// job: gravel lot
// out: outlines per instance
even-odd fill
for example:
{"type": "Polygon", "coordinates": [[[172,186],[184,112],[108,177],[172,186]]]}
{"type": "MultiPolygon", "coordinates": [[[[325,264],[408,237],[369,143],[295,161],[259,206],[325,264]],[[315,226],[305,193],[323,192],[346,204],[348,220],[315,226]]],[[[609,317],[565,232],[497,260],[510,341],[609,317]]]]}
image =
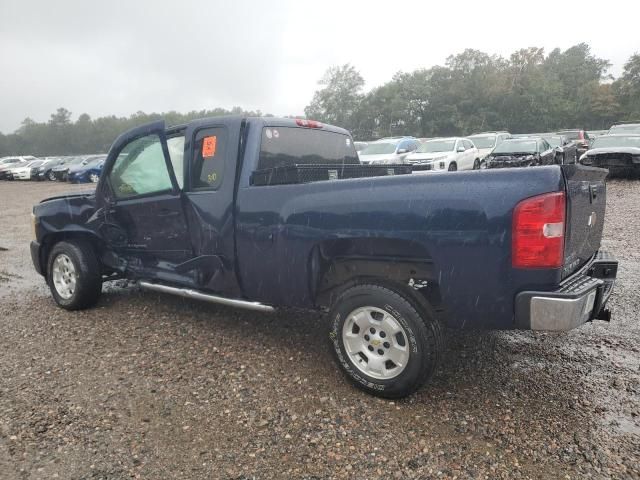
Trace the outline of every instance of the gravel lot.
{"type": "Polygon", "coordinates": [[[87,188],[53,183],[0,182],[0,477],[21,479],[232,478],[640,478],[640,247],[640,181],[610,181],[604,245],[621,260],[619,279],[612,301],[613,323],[598,322],[561,335],[520,332],[448,332],[448,350],[432,384],[407,400],[392,402],[374,398],[349,386],[332,362],[322,316],[302,313],[262,314],[231,309],[110,285],[96,309],[72,313],[56,308],[41,278],[34,273],[27,246],[31,236],[29,215],[32,203],[56,193],[87,188]]]}

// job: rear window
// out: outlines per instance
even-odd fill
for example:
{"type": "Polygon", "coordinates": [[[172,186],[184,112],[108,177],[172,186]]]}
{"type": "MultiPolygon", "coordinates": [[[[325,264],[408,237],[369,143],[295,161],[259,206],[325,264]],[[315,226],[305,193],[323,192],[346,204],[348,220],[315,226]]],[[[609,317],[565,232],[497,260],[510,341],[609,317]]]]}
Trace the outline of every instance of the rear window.
{"type": "Polygon", "coordinates": [[[339,133],[323,131],[317,129],[290,127],[264,127],[262,133],[262,138],[258,169],[266,169],[296,165],[327,164],[337,165],[346,164],[359,164],[357,153],[350,137],[339,133]]]}

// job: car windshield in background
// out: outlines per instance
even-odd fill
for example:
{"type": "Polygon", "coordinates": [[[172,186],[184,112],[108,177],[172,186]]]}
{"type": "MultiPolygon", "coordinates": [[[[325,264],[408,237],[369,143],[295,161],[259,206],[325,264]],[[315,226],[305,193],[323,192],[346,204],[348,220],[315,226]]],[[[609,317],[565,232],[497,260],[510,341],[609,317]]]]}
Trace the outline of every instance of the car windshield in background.
{"type": "Polygon", "coordinates": [[[494,148],[496,141],[497,136],[493,135],[489,135],[485,136],[476,136],[466,137],[471,140],[478,149],[485,149],[494,148]]]}
{"type": "Polygon", "coordinates": [[[382,142],[379,143],[372,143],[359,153],[359,155],[367,155],[386,154],[390,154],[395,152],[398,143],[382,142]]]}
{"type": "Polygon", "coordinates": [[[580,139],[580,131],[561,131],[563,132],[558,132],[566,137],[570,140],[575,140],[580,139]]]}
{"type": "Polygon", "coordinates": [[[627,124],[625,125],[614,125],[610,128],[609,133],[636,133],[640,134],[640,124],[627,124]]]}
{"type": "Polygon", "coordinates": [[[518,153],[534,153],[537,151],[536,144],[536,140],[526,140],[507,140],[503,142],[494,149],[493,153],[496,154],[505,153],[503,154],[518,153]]]}
{"type": "Polygon", "coordinates": [[[558,147],[562,146],[562,138],[557,136],[545,136],[541,138],[544,138],[551,146],[552,147],[558,147]]]}
{"type": "Polygon", "coordinates": [[[640,148],[640,135],[634,136],[620,136],[616,135],[614,136],[601,136],[596,138],[593,143],[591,147],[592,149],[599,148],[624,147],[631,147],[640,148]]]}
{"type": "Polygon", "coordinates": [[[453,151],[455,144],[455,140],[434,140],[428,141],[422,144],[417,150],[417,152],[422,153],[429,153],[444,152],[453,151]]]}

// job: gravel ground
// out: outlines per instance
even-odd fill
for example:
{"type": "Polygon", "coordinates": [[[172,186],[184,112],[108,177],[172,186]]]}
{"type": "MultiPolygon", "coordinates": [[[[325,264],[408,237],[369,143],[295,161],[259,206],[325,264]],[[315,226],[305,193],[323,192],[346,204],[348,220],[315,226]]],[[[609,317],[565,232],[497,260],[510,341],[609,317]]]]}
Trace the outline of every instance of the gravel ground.
{"type": "Polygon", "coordinates": [[[448,332],[448,349],[441,367],[430,385],[408,399],[394,402],[373,398],[349,386],[333,364],[321,315],[297,313],[259,314],[116,286],[109,287],[95,310],[71,313],[57,308],[31,266],[28,249],[31,205],[42,198],[80,187],[50,183],[22,184],[0,181],[0,437],[0,478],[20,479],[229,478],[640,478],[640,298],[636,290],[640,279],[640,181],[610,181],[604,245],[621,260],[617,288],[611,300],[613,323],[596,322],[562,335],[521,332],[448,332]]]}

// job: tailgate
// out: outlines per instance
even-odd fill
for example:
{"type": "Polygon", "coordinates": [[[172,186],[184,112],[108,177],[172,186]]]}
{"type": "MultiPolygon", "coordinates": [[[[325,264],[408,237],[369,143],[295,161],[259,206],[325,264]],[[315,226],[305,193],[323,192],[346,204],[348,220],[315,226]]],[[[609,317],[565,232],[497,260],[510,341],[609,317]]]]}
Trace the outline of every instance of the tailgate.
{"type": "Polygon", "coordinates": [[[581,267],[599,250],[603,230],[606,200],[606,191],[605,178],[607,174],[607,170],[579,165],[565,165],[561,167],[566,181],[567,201],[567,223],[565,235],[565,261],[562,274],[563,279],[569,276],[581,267]]]}

